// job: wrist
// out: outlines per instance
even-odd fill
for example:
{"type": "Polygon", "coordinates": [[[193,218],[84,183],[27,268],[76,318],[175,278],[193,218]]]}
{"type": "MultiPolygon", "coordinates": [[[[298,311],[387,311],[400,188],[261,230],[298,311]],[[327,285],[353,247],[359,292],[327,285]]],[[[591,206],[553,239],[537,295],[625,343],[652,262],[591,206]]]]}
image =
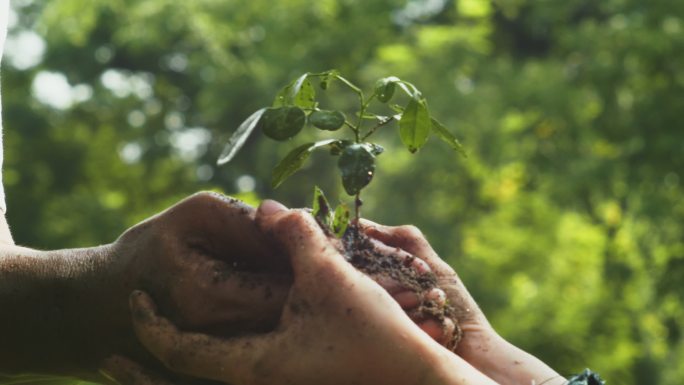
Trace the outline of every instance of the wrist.
{"type": "Polygon", "coordinates": [[[565,384],[566,380],[551,368],[537,358],[508,342],[491,328],[474,332],[481,334],[467,342],[478,346],[459,346],[457,353],[483,373],[502,385],[528,385],[532,383],[550,385],[560,385],[565,384]],[[462,355],[461,350],[468,353],[462,355]]]}
{"type": "Polygon", "coordinates": [[[495,385],[498,383],[462,358],[430,339],[428,343],[420,357],[426,357],[425,361],[428,367],[425,378],[420,382],[421,384],[444,385],[465,385],[469,384],[488,385],[495,385]]]}
{"type": "Polygon", "coordinates": [[[118,342],[114,332],[120,330],[124,324],[127,313],[125,294],[119,304],[116,298],[120,290],[112,273],[113,257],[109,245],[86,249],[47,251],[38,251],[4,244],[0,249],[0,306],[3,310],[3,315],[0,319],[0,336],[4,346],[0,354],[0,370],[9,373],[29,372],[59,375],[63,374],[74,375],[84,378],[94,378],[100,360],[118,342]]]}

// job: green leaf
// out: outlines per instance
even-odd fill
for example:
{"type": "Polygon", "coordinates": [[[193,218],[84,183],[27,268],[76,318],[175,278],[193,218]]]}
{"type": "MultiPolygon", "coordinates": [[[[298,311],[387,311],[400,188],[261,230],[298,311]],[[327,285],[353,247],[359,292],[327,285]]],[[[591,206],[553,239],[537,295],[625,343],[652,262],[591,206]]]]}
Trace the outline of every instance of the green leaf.
{"type": "Polygon", "coordinates": [[[369,151],[368,146],[361,144],[353,144],[345,147],[338,161],[338,166],[341,172],[343,186],[346,192],[350,195],[355,195],[372,180],[375,169],[375,156],[369,151]]]}
{"type": "Polygon", "coordinates": [[[402,116],[399,122],[400,136],[401,140],[411,153],[418,151],[427,141],[431,126],[431,121],[426,101],[422,99],[411,98],[404,110],[402,116]]]}
{"type": "Polygon", "coordinates": [[[320,110],[312,112],[309,118],[309,122],[316,127],[323,130],[333,131],[337,130],[343,126],[345,121],[345,115],[339,111],[335,111],[320,110]]]}
{"type": "Polygon", "coordinates": [[[306,160],[310,156],[311,152],[318,148],[329,145],[337,141],[334,139],[323,140],[323,141],[307,143],[300,146],[294,149],[273,168],[271,186],[276,189],[283,181],[300,169],[306,160]]]}
{"type": "Polygon", "coordinates": [[[322,190],[318,186],[314,186],[314,198],[312,206],[312,214],[318,221],[322,225],[327,229],[332,230],[333,218],[330,206],[322,190]]]}
{"type": "Polygon", "coordinates": [[[350,210],[344,203],[340,203],[335,210],[333,220],[332,227],[332,231],[339,239],[343,236],[349,224],[350,214],[350,210]]]}
{"type": "Polygon", "coordinates": [[[280,90],[275,99],[272,107],[295,106],[307,109],[316,107],[315,94],[315,90],[309,79],[310,73],[305,73],[295,80],[280,90]]]}
{"type": "Polygon", "coordinates": [[[234,158],[237,153],[242,147],[256,126],[266,109],[262,108],[251,115],[242,123],[234,133],[226,144],[220,156],[217,161],[217,165],[222,165],[227,163],[234,158]]]}
{"type": "Polygon", "coordinates": [[[315,94],[315,90],[308,78],[309,74],[305,74],[298,78],[295,82],[292,88],[291,92],[291,96],[293,101],[295,105],[304,108],[314,108],[316,105],[315,94]]]}
{"type": "Polygon", "coordinates": [[[259,120],[259,125],[265,135],[275,140],[282,141],[290,138],[299,133],[306,123],[306,116],[304,111],[300,107],[285,106],[276,108],[267,108],[259,120]]]}
{"type": "Polygon", "coordinates": [[[398,82],[400,82],[400,79],[394,76],[390,76],[378,80],[375,85],[375,94],[378,100],[383,103],[387,103],[391,99],[394,94],[395,89],[398,82]]]}
{"type": "Polygon", "coordinates": [[[433,133],[439,138],[450,146],[454,150],[461,154],[463,157],[467,158],[467,154],[461,144],[453,134],[440,122],[434,118],[431,118],[431,125],[433,133]]]}

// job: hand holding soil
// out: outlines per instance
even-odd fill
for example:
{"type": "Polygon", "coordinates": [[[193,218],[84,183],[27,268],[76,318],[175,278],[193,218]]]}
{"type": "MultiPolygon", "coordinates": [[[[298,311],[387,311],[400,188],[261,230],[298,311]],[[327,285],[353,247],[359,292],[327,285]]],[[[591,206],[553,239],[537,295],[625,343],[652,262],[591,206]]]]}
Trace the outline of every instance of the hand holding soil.
{"type": "Polygon", "coordinates": [[[397,249],[402,250],[424,261],[432,270],[437,278],[438,285],[446,294],[449,303],[452,307],[455,319],[462,332],[462,337],[455,351],[462,358],[486,375],[503,385],[526,385],[532,383],[555,385],[566,384],[565,379],[541,361],[506,341],[495,331],[452,267],[440,259],[419,230],[413,226],[388,227],[362,219],[362,229],[367,235],[397,249]]]}
{"type": "Polygon", "coordinates": [[[294,275],[294,280],[279,324],[274,332],[226,339],[203,334],[179,331],[172,323],[157,314],[150,297],[141,292],[134,293],[131,302],[137,335],[146,347],[171,369],[185,374],[237,384],[320,384],[322,380],[328,384],[495,384],[460,358],[436,343],[418,327],[384,289],[349,264],[308,213],[297,210],[288,210],[272,205],[263,205],[256,215],[262,229],[273,236],[290,257],[294,275]]]}

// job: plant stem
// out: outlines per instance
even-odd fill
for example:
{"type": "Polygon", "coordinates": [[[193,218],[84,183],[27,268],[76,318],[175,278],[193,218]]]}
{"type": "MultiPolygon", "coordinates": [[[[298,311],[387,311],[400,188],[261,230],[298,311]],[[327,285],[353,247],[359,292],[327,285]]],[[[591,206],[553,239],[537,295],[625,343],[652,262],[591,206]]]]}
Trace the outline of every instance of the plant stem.
{"type": "Polygon", "coordinates": [[[361,206],[363,203],[361,199],[360,198],[360,192],[358,192],[355,197],[355,222],[358,223],[360,219],[361,212],[361,206]]]}
{"type": "Polygon", "coordinates": [[[364,141],[370,136],[379,128],[387,124],[393,120],[395,119],[391,116],[386,119],[382,121],[381,121],[369,130],[360,140],[364,141]]]}

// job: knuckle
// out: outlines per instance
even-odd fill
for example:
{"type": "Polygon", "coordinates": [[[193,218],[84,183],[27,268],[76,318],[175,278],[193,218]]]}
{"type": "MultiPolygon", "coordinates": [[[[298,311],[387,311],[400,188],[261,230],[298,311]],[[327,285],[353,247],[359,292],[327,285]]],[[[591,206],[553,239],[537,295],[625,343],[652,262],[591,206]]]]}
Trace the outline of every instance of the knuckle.
{"type": "Polygon", "coordinates": [[[423,234],[419,228],[413,225],[404,225],[397,227],[397,231],[396,229],[397,234],[403,237],[408,238],[422,238],[423,234]]]}
{"type": "Polygon", "coordinates": [[[194,203],[204,204],[205,203],[213,203],[221,201],[225,201],[222,195],[218,193],[214,192],[206,191],[202,191],[194,194],[190,196],[187,200],[194,203]]]}
{"type": "Polygon", "coordinates": [[[312,218],[306,211],[302,210],[291,210],[284,213],[278,222],[279,226],[290,228],[289,227],[300,229],[311,226],[311,222],[312,218]]]}

